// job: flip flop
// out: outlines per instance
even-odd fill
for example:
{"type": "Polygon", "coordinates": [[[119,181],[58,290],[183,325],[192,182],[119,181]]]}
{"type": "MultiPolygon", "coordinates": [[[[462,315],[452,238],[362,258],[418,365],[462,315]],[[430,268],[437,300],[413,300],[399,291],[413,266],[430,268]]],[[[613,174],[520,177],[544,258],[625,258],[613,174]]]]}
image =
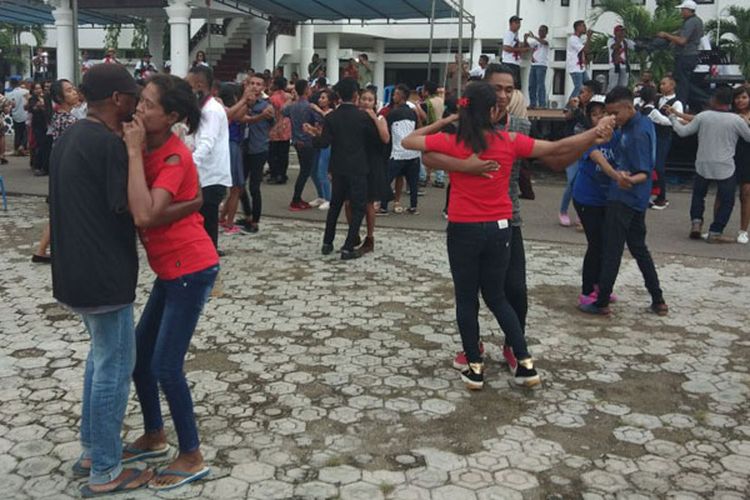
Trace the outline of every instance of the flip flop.
{"type": "Polygon", "coordinates": [[[140,449],[129,445],[124,449],[124,453],[128,453],[134,455],[128,458],[123,458],[121,462],[123,464],[127,464],[148,459],[163,457],[170,451],[170,447],[167,443],[164,448],[157,450],[140,449]]]}
{"type": "Polygon", "coordinates": [[[73,465],[71,468],[73,473],[74,477],[85,477],[89,476],[90,472],[90,467],[84,467],[82,464],[82,459],[79,458],[73,465]]]}
{"type": "Polygon", "coordinates": [[[210,471],[210,467],[204,467],[203,469],[195,473],[181,471],[168,469],[163,469],[157,473],[156,477],[171,476],[176,476],[184,478],[179,482],[162,486],[157,486],[149,484],[149,489],[156,491],[167,491],[175,489],[201,479],[208,475],[210,471]]]}
{"type": "Polygon", "coordinates": [[[144,482],[143,484],[133,487],[128,488],[133,482],[140,478],[144,471],[136,468],[132,468],[130,469],[124,469],[129,472],[114,489],[106,491],[99,492],[92,490],[88,484],[82,486],[79,490],[83,498],[90,498],[114,494],[125,492],[134,491],[145,486],[149,482],[144,482]]]}

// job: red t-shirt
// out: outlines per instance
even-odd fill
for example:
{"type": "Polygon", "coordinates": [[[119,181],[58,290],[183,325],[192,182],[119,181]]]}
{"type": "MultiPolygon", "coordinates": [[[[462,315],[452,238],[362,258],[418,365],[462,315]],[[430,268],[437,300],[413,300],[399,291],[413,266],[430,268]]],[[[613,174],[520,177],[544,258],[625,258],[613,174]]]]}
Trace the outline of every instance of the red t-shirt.
{"type": "MultiPolygon", "coordinates": [[[[170,280],[205,269],[218,264],[219,258],[211,240],[204,228],[202,215],[195,212],[170,224],[156,227],[139,229],[140,238],[146,250],[150,266],[160,279],[170,280]]],[[[188,201],[194,199],[199,188],[198,173],[189,150],[174,133],[162,146],[155,150],[144,154],[144,168],[147,185],[150,189],[159,188],[166,190],[173,196],[172,202],[188,201]],[[181,160],[175,164],[167,164],[166,160],[175,155],[181,160]]]]}
{"type": "MultiPolygon", "coordinates": [[[[506,132],[488,133],[488,148],[479,155],[480,159],[495,160],[500,167],[498,171],[492,173],[492,179],[456,172],[449,172],[451,188],[447,219],[451,222],[489,222],[512,218],[512,203],[508,193],[510,177],[513,164],[516,159],[531,156],[535,140],[523,134],[515,134],[515,140],[506,132]]],[[[456,141],[456,135],[443,133],[426,136],[425,141],[427,151],[441,153],[461,159],[467,158],[473,154],[472,150],[464,144],[456,141]]]]}

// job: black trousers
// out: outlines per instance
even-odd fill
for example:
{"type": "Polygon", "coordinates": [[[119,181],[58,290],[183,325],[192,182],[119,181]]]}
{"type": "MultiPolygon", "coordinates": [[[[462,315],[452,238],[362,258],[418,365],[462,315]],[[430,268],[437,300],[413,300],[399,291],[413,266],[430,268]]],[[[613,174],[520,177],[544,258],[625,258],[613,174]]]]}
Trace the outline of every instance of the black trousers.
{"type": "Polygon", "coordinates": [[[676,83],[676,95],[678,100],[692,108],[691,112],[696,109],[700,110],[706,105],[709,97],[704,90],[693,81],[695,68],[699,62],[698,55],[679,55],[674,57],[674,68],[673,73],[676,83]]]}
{"type": "Polygon", "coordinates": [[[28,137],[27,128],[26,122],[19,122],[13,121],[14,139],[14,149],[18,150],[18,149],[22,147],[25,149],[27,148],[28,137]]]}
{"type": "Polygon", "coordinates": [[[219,206],[225,195],[227,188],[222,185],[211,185],[202,188],[203,203],[200,212],[204,219],[204,226],[206,231],[210,237],[215,247],[218,248],[218,230],[219,206]]]}
{"type": "Polygon", "coordinates": [[[514,85],[515,88],[521,90],[521,69],[519,64],[505,64],[504,66],[510,69],[513,73],[514,85]]]}
{"type": "Polygon", "coordinates": [[[505,275],[504,288],[506,298],[515,312],[521,327],[522,333],[525,333],[526,320],[528,309],[528,294],[526,278],[526,262],[522,231],[520,226],[511,226],[510,250],[509,263],[505,275]]]}
{"type": "Polygon", "coordinates": [[[306,183],[317,161],[318,150],[317,150],[311,146],[300,146],[294,145],[299,159],[300,169],[294,188],[294,192],[292,202],[297,202],[301,201],[301,197],[306,183]]]}
{"type": "Polygon", "coordinates": [[[651,295],[653,303],[660,304],[664,302],[663,296],[655,266],[645,241],[646,234],[645,213],[637,211],[621,202],[615,201],[610,201],[606,208],[604,235],[605,240],[603,257],[599,283],[600,289],[596,306],[605,308],[609,303],[609,298],[618,274],[624,249],[626,243],[631,254],[636,261],[644,279],[645,285],[651,295]]]}
{"type": "Polygon", "coordinates": [[[358,236],[362,221],[365,215],[367,202],[367,176],[333,174],[332,179],[332,191],[330,205],[327,216],[323,244],[333,244],[338,219],[345,201],[349,200],[352,213],[352,217],[349,226],[346,240],[343,247],[346,250],[353,250],[355,242],[358,236]]]}
{"type": "Polygon", "coordinates": [[[455,294],[457,322],[464,350],[470,362],[478,362],[481,358],[479,350],[478,296],[480,292],[484,301],[494,315],[505,335],[507,344],[511,346],[518,360],[529,358],[526,342],[517,316],[506,295],[505,281],[510,260],[511,227],[500,228],[497,222],[483,222],[481,223],[449,223],[447,230],[447,247],[455,294]]]}
{"type": "Polygon", "coordinates": [[[253,222],[257,224],[260,220],[262,207],[261,191],[260,188],[264,166],[268,157],[268,152],[253,154],[245,154],[243,157],[243,167],[246,184],[242,191],[240,199],[242,206],[245,217],[252,217],[253,222]]]}
{"type": "Polygon", "coordinates": [[[269,142],[268,160],[271,178],[287,181],[287,173],[289,161],[290,142],[286,140],[284,141],[273,141],[269,142]]]}
{"type": "Polygon", "coordinates": [[[582,283],[582,295],[590,295],[594,290],[594,285],[598,285],[600,280],[600,274],[604,249],[604,235],[605,227],[606,207],[602,206],[597,206],[585,205],[578,203],[574,198],[573,202],[575,209],[583,226],[587,242],[587,247],[583,262],[582,283]]]}

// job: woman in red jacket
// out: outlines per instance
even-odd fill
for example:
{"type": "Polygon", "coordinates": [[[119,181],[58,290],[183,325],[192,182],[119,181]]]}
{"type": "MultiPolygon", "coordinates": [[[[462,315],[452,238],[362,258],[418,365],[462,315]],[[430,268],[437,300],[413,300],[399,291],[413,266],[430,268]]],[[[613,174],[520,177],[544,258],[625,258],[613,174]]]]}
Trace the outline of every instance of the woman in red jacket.
{"type": "Polygon", "coordinates": [[[200,192],[197,170],[190,151],[171,130],[173,125],[185,120],[192,134],[200,122],[200,110],[190,87],[185,81],[171,75],[156,75],[150,79],[141,94],[134,122],[125,125],[124,130],[129,159],[128,198],[131,211],[151,267],[157,276],[147,303],[136,329],[136,363],[133,376],[144,419],[145,433],[124,451],[128,461],[165,455],[168,449],[159,403],[159,386],[167,399],[179,442],[179,453],[176,459],[150,482],[149,487],[158,490],[173,489],[206,476],[209,470],[204,463],[200,448],[191,395],[183,371],[184,360],[194,330],[219,270],[219,258],[197,211],[169,224],[163,224],[162,215],[172,203],[196,199],[200,192]]]}

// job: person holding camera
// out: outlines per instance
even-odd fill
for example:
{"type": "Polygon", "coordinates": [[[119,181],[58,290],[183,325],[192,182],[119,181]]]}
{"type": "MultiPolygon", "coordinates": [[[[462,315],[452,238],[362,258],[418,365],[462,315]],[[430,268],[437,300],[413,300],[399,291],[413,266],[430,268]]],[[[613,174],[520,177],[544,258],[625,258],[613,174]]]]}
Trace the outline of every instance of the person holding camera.
{"type": "Polygon", "coordinates": [[[609,38],[607,46],[608,48],[610,69],[609,67],[608,91],[618,86],[628,86],[630,75],[630,51],[635,49],[635,43],[631,40],[625,37],[626,31],[622,25],[616,25],[614,29],[613,38],[609,38]]]}

